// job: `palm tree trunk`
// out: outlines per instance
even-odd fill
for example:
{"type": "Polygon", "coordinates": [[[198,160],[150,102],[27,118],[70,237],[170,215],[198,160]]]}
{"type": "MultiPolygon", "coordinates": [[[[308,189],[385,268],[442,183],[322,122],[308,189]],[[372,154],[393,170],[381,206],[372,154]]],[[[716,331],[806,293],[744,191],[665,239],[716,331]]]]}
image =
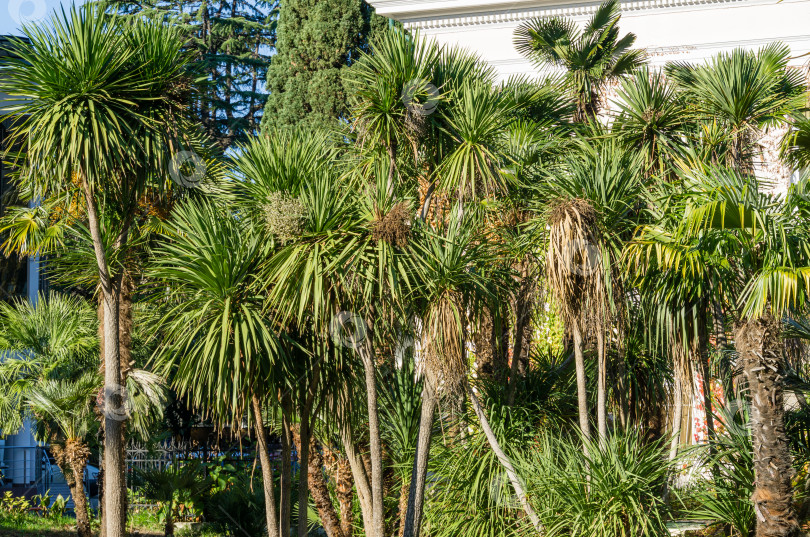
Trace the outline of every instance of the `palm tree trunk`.
{"type": "MultiPolygon", "coordinates": [[[[674,461],[677,456],[680,442],[681,426],[683,418],[683,388],[680,377],[676,372],[673,395],[673,416],[672,435],[670,443],[670,447],[668,457],[669,461],[674,461]]],[[[671,487],[672,474],[667,479],[663,495],[663,499],[665,503],[669,504],[669,494],[671,487]]]]}
{"type": "Polygon", "coordinates": [[[125,464],[123,434],[123,421],[126,417],[126,408],[125,393],[121,385],[120,366],[119,331],[118,332],[119,305],[117,285],[111,293],[104,292],[105,345],[104,354],[104,405],[105,409],[104,430],[104,460],[106,465],[104,474],[106,537],[125,537],[126,513],[123,508],[124,504],[125,478],[125,464]]]}
{"type": "Polygon", "coordinates": [[[309,451],[311,434],[309,428],[309,423],[308,412],[302,412],[301,420],[298,437],[296,443],[298,448],[299,460],[299,479],[297,531],[298,537],[307,537],[308,532],[307,523],[308,502],[309,490],[309,473],[310,455],[309,451]]]}
{"type": "Polygon", "coordinates": [[[597,417],[599,440],[601,442],[607,439],[608,432],[607,421],[607,363],[604,332],[603,327],[597,327],[597,337],[598,373],[597,394],[597,417]]]}
{"type": "Polygon", "coordinates": [[[341,531],[344,537],[352,537],[354,533],[353,525],[354,521],[353,498],[353,481],[351,469],[348,459],[339,455],[338,454],[336,468],[336,494],[339,506],[341,531]]]}
{"type": "MultiPolygon", "coordinates": [[[[578,410],[580,427],[583,435],[586,440],[590,440],[590,425],[588,413],[587,392],[587,383],[583,347],[582,335],[580,331],[579,321],[574,320],[571,324],[574,346],[575,363],[578,399],[578,410]]],[[[587,455],[587,447],[584,445],[584,449],[587,455]]]]}
{"type": "Polygon", "coordinates": [[[515,394],[519,378],[525,374],[525,370],[528,360],[528,354],[531,336],[531,292],[533,283],[529,279],[527,263],[523,262],[521,266],[521,280],[520,287],[514,302],[515,320],[515,335],[513,353],[507,396],[509,406],[514,405],[515,394]]]}
{"type": "Polygon", "coordinates": [[[90,519],[88,511],[87,500],[84,489],[83,479],[86,462],[74,462],[73,468],[73,472],[76,477],[75,491],[71,491],[74,502],[74,512],[76,517],[77,531],[79,537],[92,537],[92,532],[90,524],[90,519]]]}
{"type": "Polygon", "coordinates": [[[755,490],[751,499],[757,516],[756,537],[792,537],[800,533],[793,502],[792,478],[795,473],[784,423],[783,370],[780,354],[779,322],[770,315],[740,322],[736,331],[735,340],[749,388],[751,400],[751,420],[754,454],[755,490]]]}
{"type": "Polygon", "coordinates": [[[371,497],[371,489],[369,483],[367,474],[362,459],[355,446],[350,423],[348,417],[344,417],[338,421],[341,439],[352,474],[354,480],[363,519],[364,530],[366,535],[370,535],[372,531],[373,521],[373,507],[371,497]]]}
{"type": "Polygon", "coordinates": [[[404,537],[418,537],[420,532],[423,511],[429,454],[432,437],[433,421],[438,404],[438,395],[430,380],[425,377],[422,395],[422,406],[420,418],[418,436],[410,485],[403,533],[404,537]]]}
{"type": "Polygon", "coordinates": [[[173,513],[174,503],[171,499],[166,506],[166,520],[164,526],[164,537],[172,537],[174,534],[174,526],[173,513]]]}
{"type": "Polygon", "coordinates": [[[497,438],[491,428],[480,402],[467,381],[467,392],[475,412],[491,448],[504,468],[511,483],[514,489],[519,502],[524,512],[531,522],[536,531],[540,534],[544,533],[544,529],[538,516],[529,502],[525,492],[516,471],[509,458],[500,446],[497,438]]]}
{"type": "Polygon", "coordinates": [[[287,537],[290,535],[291,513],[292,485],[292,441],[291,424],[292,404],[289,392],[286,392],[282,395],[281,402],[282,413],[281,456],[280,508],[279,511],[279,522],[278,526],[282,537],[287,537]]]}
{"type": "Polygon", "coordinates": [[[370,537],[384,537],[385,527],[382,446],[379,421],[379,414],[376,385],[376,368],[374,362],[374,356],[370,335],[357,347],[364,365],[366,386],[369,427],[370,460],[371,464],[371,488],[373,516],[373,533],[370,537]]]}
{"type": "Polygon", "coordinates": [[[273,471],[269,453],[267,436],[261,412],[261,404],[257,396],[251,397],[251,402],[257,439],[262,474],[266,516],[267,529],[269,537],[282,537],[279,531],[278,517],[275,499],[273,471]]]}
{"type": "MultiPolygon", "coordinates": [[[[324,460],[313,435],[310,435],[308,466],[308,483],[315,506],[327,537],[351,537],[344,534],[338,515],[332,502],[327,483],[324,474],[324,460]]],[[[303,441],[299,436],[297,442],[303,441]]]]}
{"type": "Polygon", "coordinates": [[[408,481],[403,477],[400,490],[398,506],[398,515],[400,519],[399,529],[397,535],[400,537],[404,536],[405,524],[405,520],[408,504],[409,490],[410,486],[408,481]]]}
{"type": "MultiPolygon", "coordinates": [[[[98,268],[103,301],[104,327],[104,344],[103,355],[104,377],[104,481],[103,486],[105,493],[104,497],[105,537],[125,537],[126,513],[123,509],[125,490],[125,460],[123,438],[123,422],[126,418],[121,379],[119,336],[119,315],[121,284],[120,278],[113,276],[110,270],[95,198],[86,179],[82,176],[82,182],[87,208],[88,224],[98,268]]],[[[114,244],[120,248],[126,240],[127,229],[122,229],[114,244]]]]}

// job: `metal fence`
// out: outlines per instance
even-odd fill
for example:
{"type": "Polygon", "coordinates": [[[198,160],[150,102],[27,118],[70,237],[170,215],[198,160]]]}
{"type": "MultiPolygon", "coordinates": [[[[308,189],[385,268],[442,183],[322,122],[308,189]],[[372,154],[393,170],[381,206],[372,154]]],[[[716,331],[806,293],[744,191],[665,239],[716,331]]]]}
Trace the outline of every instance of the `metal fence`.
{"type": "MultiPolygon", "coordinates": [[[[189,441],[178,441],[172,440],[153,445],[146,445],[134,442],[130,443],[127,449],[126,468],[126,479],[128,491],[132,492],[130,506],[138,508],[153,508],[157,506],[141,495],[143,485],[142,472],[146,471],[166,469],[173,465],[191,461],[196,461],[207,464],[203,465],[203,471],[207,472],[213,465],[229,465],[248,467],[252,466],[255,456],[255,451],[251,445],[236,444],[227,446],[189,441]]],[[[271,455],[280,455],[280,445],[271,445],[271,455]]]]}

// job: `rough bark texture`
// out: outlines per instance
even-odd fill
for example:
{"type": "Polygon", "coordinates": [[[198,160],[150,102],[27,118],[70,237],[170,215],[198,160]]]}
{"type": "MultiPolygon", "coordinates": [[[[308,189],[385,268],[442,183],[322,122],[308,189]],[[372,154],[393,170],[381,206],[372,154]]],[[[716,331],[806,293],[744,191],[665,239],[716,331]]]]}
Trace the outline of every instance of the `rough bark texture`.
{"type": "Polygon", "coordinates": [[[403,478],[401,485],[398,505],[399,527],[397,534],[401,537],[404,535],[405,527],[405,520],[408,504],[409,490],[410,486],[407,480],[403,478]]]}
{"type": "Polygon", "coordinates": [[[794,473],[788,440],[784,427],[783,370],[780,353],[779,322],[768,314],[764,318],[742,321],[736,328],[735,343],[741,359],[751,398],[751,419],[754,453],[755,489],[752,497],[757,519],[756,537],[792,537],[798,535],[799,529],[792,496],[792,480],[794,473]]]}
{"type": "Polygon", "coordinates": [[[298,449],[299,461],[299,479],[298,502],[298,510],[297,531],[298,537],[307,537],[308,532],[307,523],[307,514],[309,502],[309,473],[310,455],[309,450],[311,438],[307,416],[301,415],[302,419],[297,432],[296,445],[298,449]]]}
{"type": "MultiPolygon", "coordinates": [[[[309,489],[324,530],[328,537],[349,537],[344,533],[337,513],[331,499],[324,470],[325,463],[323,455],[319,449],[314,437],[311,435],[309,444],[308,475],[309,489]]],[[[296,444],[300,446],[301,439],[299,435],[295,440],[296,444]]]]}
{"type": "Polygon", "coordinates": [[[68,440],[64,447],[57,445],[52,446],[52,451],[57,465],[62,471],[74,502],[74,510],[78,537],[92,537],[92,533],[83,479],[86,466],[90,451],[82,442],[74,440],[68,440]]]}
{"type": "Polygon", "coordinates": [[[525,263],[520,267],[522,280],[514,301],[515,329],[514,344],[508,389],[508,404],[513,406],[518,382],[525,376],[528,363],[531,339],[531,321],[532,313],[531,308],[534,283],[529,276],[527,265],[525,263]]]}
{"type": "Polygon", "coordinates": [[[368,479],[368,474],[363,463],[362,458],[359,454],[353,441],[353,437],[349,422],[343,418],[339,422],[341,439],[357,490],[357,494],[361,509],[363,520],[364,530],[367,536],[372,532],[373,511],[371,500],[371,491],[368,479]]]}
{"type": "Polygon", "coordinates": [[[404,537],[418,537],[420,532],[423,511],[428,461],[432,437],[433,421],[438,404],[438,395],[428,379],[425,379],[422,397],[422,408],[420,417],[418,437],[410,485],[403,533],[404,537]]]}
{"type": "Polygon", "coordinates": [[[104,426],[104,458],[106,466],[104,476],[106,531],[106,537],[123,537],[125,533],[126,514],[124,510],[125,472],[125,463],[123,437],[123,413],[125,406],[121,384],[119,343],[118,338],[119,298],[117,289],[104,298],[104,317],[105,321],[104,384],[105,413],[104,426]]]}
{"type": "Polygon", "coordinates": [[[342,533],[346,537],[352,537],[354,533],[353,488],[354,482],[352,476],[351,468],[347,458],[341,456],[338,459],[336,474],[336,493],[338,500],[340,511],[340,520],[342,533]]]}
{"type": "Polygon", "coordinates": [[[267,528],[269,537],[280,537],[279,528],[279,520],[276,507],[272,463],[270,459],[266,432],[261,412],[261,403],[255,395],[251,400],[251,404],[254,418],[263,483],[267,528]]]}
{"type": "Polygon", "coordinates": [[[354,520],[353,513],[353,504],[354,494],[353,490],[354,482],[352,475],[351,467],[347,457],[324,444],[323,447],[323,457],[328,468],[334,471],[335,491],[337,499],[339,511],[339,516],[341,531],[344,537],[352,537],[354,520]]]}
{"type": "Polygon", "coordinates": [[[495,315],[490,308],[486,308],[481,314],[479,328],[473,335],[473,340],[475,348],[475,369],[479,378],[486,379],[497,382],[503,382],[506,378],[506,372],[508,368],[507,353],[502,342],[508,343],[508,333],[502,334],[504,322],[501,316],[495,315]]]}
{"type": "MultiPolygon", "coordinates": [[[[103,302],[102,308],[104,323],[103,340],[104,344],[102,356],[104,372],[104,439],[103,444],[105,469],[103,474],[105,537],[124,537],[126,524],[125,497],[125,460],[123,436],[123,421],[127,418],[122,411],[125,407],[121,378],[119,334],[119,314],[121,290],[121,279],[111,273],[104,241],[101,230],[101,222],[94,193],[86,177],[81,177],[87,208],[88,224],[99,274],[99,280],[103,302]]],[[[125,225],[114,242],[113,249],[120,251],[125,245],[128,231],[125,225]]]]}

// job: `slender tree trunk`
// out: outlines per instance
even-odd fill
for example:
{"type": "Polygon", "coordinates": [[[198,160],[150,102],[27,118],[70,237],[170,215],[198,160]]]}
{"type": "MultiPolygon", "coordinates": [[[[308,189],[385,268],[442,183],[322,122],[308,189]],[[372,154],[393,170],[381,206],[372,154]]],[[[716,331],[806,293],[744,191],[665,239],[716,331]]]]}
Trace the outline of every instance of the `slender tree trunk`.
{"type": "MultiPolygon", "coordinates": [[[[324,459],[318,448],[315,438],[311,435],[309,447],[308,470],[308,476],[309,488],[317,511],[327,537],[351,537],[344,534],[339,518],[332,501],[324,473],[324,459]]],[[[303,440],[299,437],[295,442],[299,443],[303,440]]]]}
{"type": "Polygon", "coordinates": [[[500,463],[504,468],[511,483],[514,489],[519,502],[524,512],[531,522],[536,531],[540,534],[544,533],[544,529],[538,516],[529,502],[517,473],[509,458],[502,449],[489,423],[485,413],[477,397],[467,381],[467,388],[468,396],[491,448],[496,455],[500,463]]]}
{"type": "Polygon", "coordinates": [[[373,533],[370,537],[384,537],[385,523],[382,447],[379,420],[379,414],[376,385],[376,369],[370,333],[364,341],[357,346],[364,364],[367,398],[369,426],[370,460],[371,464],[371,488],[373,515],[373,533]]]}
{"type": "MultiPolygon", "coordinates": [[[[587,392],[587,384],[582,337],[580,330],[579,321],[575,320],[571,325],[573,338],[577,386],[579,423],[583,435],[586,440],[590,440],[590,425],[588,413],[587,392]]],[[[585,445],[584,449],[587,455],[587,448],[585,445]]]]}
{"type": "Polygon", "coordinates": [[[282,417],[282,424],[281,445],[282,451],[280,491],[279,528],[281,537],[286,537],[290,536],[292,488],[292,437],[291,426],[292,404],[289,393],[284,392],[281,399],[282,417]]]}
{"type": "Polygon", "coordinates": [[[438,394],[426,375],[422,395],[422,406],[420,418],[418,436],[410,485],[403,533],[404,537],[419,537],[423,512],[428,463],[432,434],[434,416],[438,405],[438,394]]]}
{"type": "Polygon", "coordinates": [[[705,331],[701,331],[701,341],[699,342],[698,357],[700,361],[701,376],[703,377],[703,381],[702,392],[704,404],[704,411],[706,418],[707,435],[709,439],[713,439],[715,435],[713,415],[713,407],[711,395],[711,373],[708,356],[707,339],[705,336],[705,331]]]}
{"type": "Polygon", "coordinates": [[[117,289],[104,298],[105,340],[104,366],[105,370],[104,387],[105,414],[104,425],[104,449],[106,466],[104,475],[106,531],[106,537],[123,537],[125,533],[126,513],[123,509],[125,489],[125,460],[123,452],[123,422],[126,417],[126,405],[124,388],[121,386],[118,320],[119,314],[118,291],[117,289]]]}
{"type": "Polygon", "coordinates": [[[598,425],[599,441],[602,442],[607,439],[608,432],[607,421],[607,361],[605,343],[604,330],[600,326],[597,330],[597,354],[598,358],[597,371],[598,378],[597,389],[597,419],[598,425]]]}
{"type": "Polygon", "coordinates": [[[373,523],[373,507],[371,497],[371,490],[367,474],[362,459],[357,450],[353,440],[353,435],[348,421],[348,417],[344,417],[338,420],[341,438],[349,465],[352,473],[362,514],[365,534],[370,535],[372,531],[373,523]]]}
{"type": "Polygon", "coordinates": [[[528,354],[531,337],[531,294],[533,283],[529,279],[527,264],[525,261],[521,266],[521,280],[519,289],[514,301],[515,323],[515,335],[513,352],[507,396],[508,405],[513,406],[518,380],[525,375],[528,359],[528,354]]]}
{"type": "Polygon", "coordinates": [[[793,494],[792,479],[795,473],[784,423],[785,412],[783,394],[783,366],[780,355],[780,332],[779,322],[769,314],[761,318],[740,322],[736,330],[735,341],[749,386],[751,401],[751,420],[754,454],[755,488],[752,498],[757,519],[756,537],[793,537],[799,534],[797,517],[793,504],[793,494]]]}
{"type": "MultiPolygon", "coordinates": [[[[302,412],[298,438],[296,443],[298,448],[299,460],[298,512],[297,531],[298,537],[307,537],[308,531],[307,525],[308,519],[307,515],[309,491],[310,438],[309,421],[308,412],[302,412]]],[[[321,472],[320,468],[316,471],[321,472]]]]}
{"type": "Polygon", "coordinates": [[[670,444],[669,456],[669,460],[672,461],[676,458],[680,441],[681,427],[683,419],[683,396],[684,388],[680,380],[676,375],[673,394],[673,415],[672,436],[670,444]]]}
{"type": "Polygon", "coordinates": [[[254,419],[262,475],[265,505],[267,529],[269,537],[282,537],[279,531],[279,519],[276,506],[274,487],[274,481],[272,465],[270,458],[267,436],[261,412],[261,404],[257,396],[251,397],[251,403],[254,419]]]}
{"type": "MultiPolygon", "coordinates": [[[[104,347],[103,351],[104,381],[104,459],[105,465],[103,477],[104,497],[105,537],[125,537],[126,513],[123,509],[125,490],[125,461],[123,439],[123,421],[127,418],[125,394],[121,381],[119,334],[119,314],[121,287],[121,281],[110,272],[105,245],[101,231],[101,226],[95,198],[85,177],[81,177],[87,208],[89,229],[96,259],[103,302],[104,326],[104,347]]],[[[120,249],[126,241],[127,230],[123,228],[114,245],[120,249]]]]}

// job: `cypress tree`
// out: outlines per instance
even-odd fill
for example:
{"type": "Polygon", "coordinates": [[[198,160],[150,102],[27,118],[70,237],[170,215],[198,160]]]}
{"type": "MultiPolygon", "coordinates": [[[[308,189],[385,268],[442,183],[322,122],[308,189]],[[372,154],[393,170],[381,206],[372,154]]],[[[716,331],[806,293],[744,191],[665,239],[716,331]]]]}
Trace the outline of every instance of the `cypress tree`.
{"type": "Polygon", "coordinates": [[[245,140],[250,136],[258,133],[267,96],[263,87],[275,43],[276,23],[278,8],[278,0],[105,0],[110,10],[124,16],[147,16],[170,20],[184,28],[188,38],[188,46],[193,55],[193,71],[205,79],[192,98],[192,109],[203,125],[207,133],[225,149],[235,142],[245,140]]]}
{"type": "Polygon", "coordinates": [[[335,129],[338,120],[348,115],[346,93],[342,80],[341,69],[352,64],[362,50],[366,50],[371,36],[387,24],[387,19],[376,15],[371,7],[362,0],[284,0],[278,19],[276,53],[267,73],[267,88],[269,94],[262,123],[263,130],[271,130],[299,126],[310,129],[335,129]]]}

